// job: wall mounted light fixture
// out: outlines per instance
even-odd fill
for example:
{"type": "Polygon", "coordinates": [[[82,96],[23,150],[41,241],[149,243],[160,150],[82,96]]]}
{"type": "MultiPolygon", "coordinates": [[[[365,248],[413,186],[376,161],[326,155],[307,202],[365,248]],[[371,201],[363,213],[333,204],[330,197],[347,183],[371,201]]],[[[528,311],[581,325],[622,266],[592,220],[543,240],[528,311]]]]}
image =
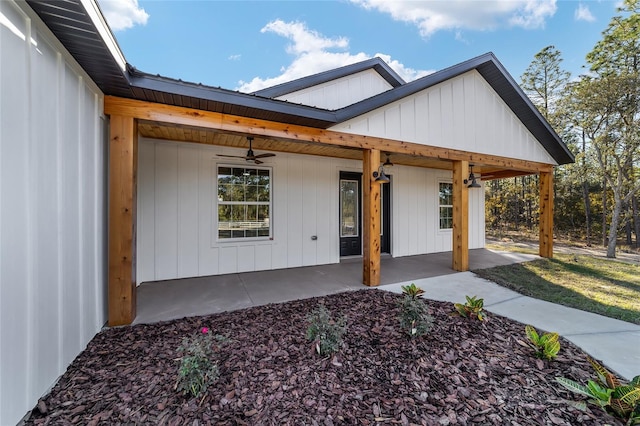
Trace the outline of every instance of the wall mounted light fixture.
{"type": "Polygon", "coordinates": [[[473,171],[473,163],[469,165],[470,170],[470,174],[468,178],[469,179],[463,180],[464,184],[468,184],[468,188],[480,188],[481,186],[477,181],[477,179],[474,174],[473,171]]]}
{"type": "Polygon", "coordinates": [[[374,171],[373,174],[373,178],[375,178],[375,183],[379,183],[381,184],[385,183],[389,183],[390,181],[389,177],[384,173],[383,165],[379,165],[378,171],[374,171]]]}

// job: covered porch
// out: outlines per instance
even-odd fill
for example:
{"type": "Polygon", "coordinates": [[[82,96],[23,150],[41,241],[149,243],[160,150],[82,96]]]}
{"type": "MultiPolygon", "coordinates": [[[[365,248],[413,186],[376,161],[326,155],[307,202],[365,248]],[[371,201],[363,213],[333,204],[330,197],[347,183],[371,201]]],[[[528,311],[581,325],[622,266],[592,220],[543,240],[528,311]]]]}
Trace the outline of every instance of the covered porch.
{"type": "MultiPolygon", "coordinates": [[[[137,315],[133,324],[151,323],[192,316],[205,315],[257,306],[362,289],[362,257],[353,257],[334,264],[266,271],[251,272],[144,283],[137,287],[137,315]]],[[[420,279],[449,275],[457,272],[450,266],[451,252],[438,253],[397,258],[382,255],[380,285],[398,284],[420,279]]],[[[485,249],[469,250],[469,268],[473,270],[534,260],[536,256],[518,253],[498,252],[485,249]]]]}
{"type": "MultiPolygon", "coordinates": [[[[137,303],[137,296],[145,291],[136,289],[136,260],[137,228],[136,217],[137,195],[138,136],[210,145],[245,148],[246,134],[256,138],[254,148],[278,152],[360,160],[362,165],[362,256],[353,261],[321,267],[325,272],[336,268],[338,277],[349,277],[348,285],[357,288],[406,281],[413,277],[393,275],[415,270],[419,279],[434,271],[466,271],[475,267],[470,255],[469,244],[469,195],[467,177],[473,164],[484,180],[531,174],[540,175],[540,256],[551,257],[553,252],[552,217],[553,211],[552,188],[553,165],[537,162],[407,142],[400,140],[339,132],[295,124],[288,124],[196,109],[118,98],[107,96],[105,100],[105,113],[110,116],[109,215],[109,325],[131,324],[139,314],[138,322],[144,321],[143,310],[146,302],[137,303]],[[385,259],[380,252],[380,185],[375,178],[380,166],[382,153],[391,153],[396,164],[414,167],[452,171],[452,251],[423,257],[439,261],[432,268],[422,262],[416,262],[414,269],[403,265],[394,270],[395,261],[410,262],[404,259],[385,259]]],[[[216,280],[228,280],[230,276],[273,276],[284,282],[296,281],[294,270],[315,268],[297,268],[220,276],[216,280]]],[[[180,292],[187,293],[184,280],[180,280],[180,292]]],[[[206,282],[209,277],[200,277],[193,282],[206,282]]],[[[177,289],[171,302],[178,305],[177,289]]],[[[195,305],[189,314],[198,315],[195,305]]]]}

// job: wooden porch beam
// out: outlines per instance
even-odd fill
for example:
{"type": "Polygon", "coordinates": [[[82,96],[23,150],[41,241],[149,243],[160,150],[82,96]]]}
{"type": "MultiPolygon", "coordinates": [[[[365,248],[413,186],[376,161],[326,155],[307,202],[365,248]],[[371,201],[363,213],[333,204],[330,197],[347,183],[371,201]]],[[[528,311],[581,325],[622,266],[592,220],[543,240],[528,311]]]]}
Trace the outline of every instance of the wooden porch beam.
{"type": "Polygon", "coordinates": [[[486,174],[482,174],[481,177],[482,181],[486,181],[498,179],[512,178],[515,177],[531,175],[532,173],[522,171],[508,170],[500,170],[502,171],[490,172],[486,174]]]}
{"type": "Polygon", "coordinates": [[[453,240],[453,263],[452,268],[457,271],[468,271],[469,267],[469,251],[468,247],[469,219],[468,214],[469,210],[468,193],[469,189],[464,181],[469,175],[469,161],[454,161],[453,166],[453,240]]]}
{"type": "Polygon", "coordinates": [[[109,96],[105,96],[105,114],[128,116],[138,119],[170,124],[204,128],[217,131],[238,134],[248,134],[290,141],[312,142],[366,150],[373,149],[393,153],[455,161],[460,160],[508,169],[537,173],[550,170],[552,166],[547,164],[492,155],[475,153],[391,139],[340,132],[290,124],[181,107],[109,96]]]}
{"type": "Polygon", "coordinates": [[[370,150],[365,150],[363,154],[363,284],[370,286],[378,286],[380,283],[380,232],[381,228],[380,217],[380,200],[381,184],[374,181],[373,172],[378,170],[380,163],[380,151],[375,149],[370,150]]]}
{"type": "Polygon", "coordinates": [[[553,258],[553,212],[554,208],[553,189],[553,172],[540,173],[539,186],[540,198],[539,203],[540,207],[539,220],[539,256],[547,258],[553,258]]]}
{"type": "Polygon", "coordinates": [[[109,161],[109,226],[108,271],[108,325],[113,326],[131,324],[136,315],[136,272],[135,268],[136,236],[136,193],[137,151],[138,139],[136,123],[133,117],[110,115],[109,161]]]}

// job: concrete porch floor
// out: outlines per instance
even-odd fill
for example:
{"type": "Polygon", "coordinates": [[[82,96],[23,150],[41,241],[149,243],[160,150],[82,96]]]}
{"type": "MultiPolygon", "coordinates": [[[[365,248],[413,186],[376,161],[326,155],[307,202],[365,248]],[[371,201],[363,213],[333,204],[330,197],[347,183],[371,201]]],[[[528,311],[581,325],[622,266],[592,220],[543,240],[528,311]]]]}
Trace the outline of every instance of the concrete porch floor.
{"type": "MultiPolygon", "coordinates": [[[[334,264],[267,271],[251,272],[142,283],[137,289],[137,316],[133,324],[151,323],[192,316],[204,315],[262,305],[289,301],[366,288],[362,283],[362,258],[343,259],[339,264],[334,264]]],[[[395,258],[383,256],[381,260],[381,285],[393,284],[456,273],[451,267],[452,252],[395,258]]],[[[500,252],[483,249],[470,250],[469,257],[470,269],[480,269],[532,260],[538,257],[519,253],[500,252]]]]}

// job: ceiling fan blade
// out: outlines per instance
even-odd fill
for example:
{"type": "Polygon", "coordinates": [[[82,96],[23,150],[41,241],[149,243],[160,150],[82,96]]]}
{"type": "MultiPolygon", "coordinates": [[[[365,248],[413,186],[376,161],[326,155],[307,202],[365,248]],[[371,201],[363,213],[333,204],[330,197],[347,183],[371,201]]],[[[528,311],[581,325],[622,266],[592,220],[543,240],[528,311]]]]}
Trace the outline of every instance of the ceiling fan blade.
{"type": "Polygon", "coordinates": [[[262,153],[264,154],[260,154],[253,157],[256,158],[262,158],[273,157],[277,155],[274,153],[262,153]]]}
{"type": "Polygon", "coordinates": [[[252,161],[256,164],[259,165],[259,164],[263,164],[263,162],[257,159],[253,159],[252,161]]]}
{"type": "Polygon", "coordinates": [[[247,157],[241,156],[231,155],[217,154],[218,157],[236,158],[243,158],[243,159],[247,157]]]}

